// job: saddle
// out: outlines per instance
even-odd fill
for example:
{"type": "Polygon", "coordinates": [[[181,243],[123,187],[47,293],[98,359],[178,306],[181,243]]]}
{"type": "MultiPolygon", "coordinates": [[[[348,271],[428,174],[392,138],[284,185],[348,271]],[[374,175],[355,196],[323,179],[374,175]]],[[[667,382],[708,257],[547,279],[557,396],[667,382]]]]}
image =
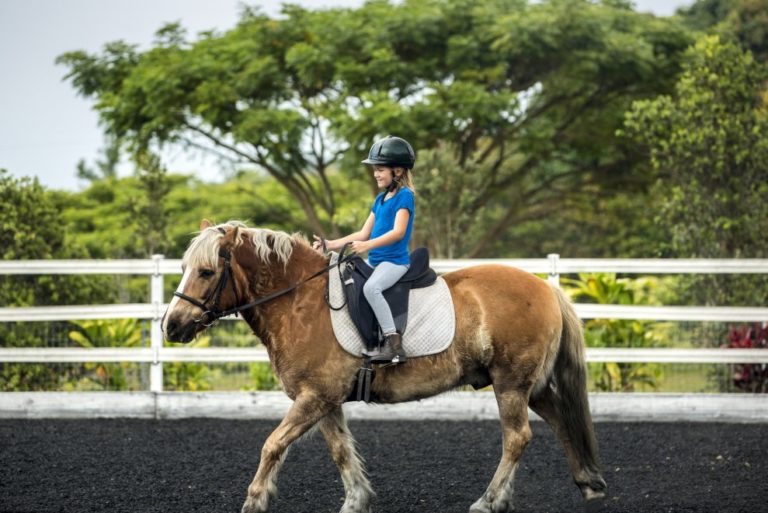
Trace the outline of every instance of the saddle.
{"type": "MultiPolygon", "coordinates": [[[[358,256],[353,256],[347,260],[342,272],[342,280],[349,313],[360,334],[365,342],[368,350],[372,350],[378,346],[380,341],[380,328],[377,320],[363,292],[363,286],[373,272],[373,268],[358,256]]],[[[410,267],[404,276],[393,286],[382,293],[390,307],[397,331],[402,334],[406,331],[410,289],[423,288],[434,284],[437,279],[437,273],[429,267],[429,256],[427,248],[422,247],[413,251],[410,256],[410,267]]]]}

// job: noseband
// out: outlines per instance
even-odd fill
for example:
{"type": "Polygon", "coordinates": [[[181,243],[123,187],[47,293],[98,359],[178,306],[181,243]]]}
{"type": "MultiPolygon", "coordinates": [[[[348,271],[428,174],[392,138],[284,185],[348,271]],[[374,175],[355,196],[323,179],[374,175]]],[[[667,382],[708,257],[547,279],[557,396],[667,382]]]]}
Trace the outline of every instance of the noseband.
{"type": "Polygon", "coordinates": [[[202,302],[179,291],[174,292],[174,296],[178,297],[189,302],[203,311],[202,315],[194,321],[208,327],[216,323],[220,318],[246,310],[291,292],[301,285],[327,272],[334,267],[339,267],[345,262],[352,258],[352,254],[344,256],[344,254],[349,244],[345,244],[340,252],[338,261],[316,272],[307,278],[284,289],[266,295],[252,302],[225,310],[219,310],[219,304],[222,293],[230,281],[235,299],[237,302],[237,289],[231,266],[231,255],[229,251],[223,248],[219,248],[219,256],[224,259],[224,266],[218,283],[206,299],[202,302]]]}

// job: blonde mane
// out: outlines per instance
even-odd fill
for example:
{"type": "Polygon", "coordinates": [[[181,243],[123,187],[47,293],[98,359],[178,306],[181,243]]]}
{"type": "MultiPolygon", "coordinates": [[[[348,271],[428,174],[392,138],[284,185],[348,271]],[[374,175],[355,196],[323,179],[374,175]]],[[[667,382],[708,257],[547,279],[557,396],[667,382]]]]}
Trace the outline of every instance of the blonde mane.
{"type": "MultiPolygon", "coordinates": [[[[295,243],[307,243],[306,240],[301,234],[297,233],[290,235],[284,232],[263,228],[250,228],[241,221],[232,220],[225,223],[209,227],[203,230],[192,240],[183,257],[184,264],[188,266],[217,269],[219,257],[220,240],[224,235],[220,229],[225,231],[237,227],[241,233],[248,234],[253,244],[256,255],[264,262],[268,262],[270,255],[274,254],[279,262],[286,266],[291,256],[295,243]]],[[[238,238],[235,242],[235,247],[242,245],[242,238],[238,238]]]]}

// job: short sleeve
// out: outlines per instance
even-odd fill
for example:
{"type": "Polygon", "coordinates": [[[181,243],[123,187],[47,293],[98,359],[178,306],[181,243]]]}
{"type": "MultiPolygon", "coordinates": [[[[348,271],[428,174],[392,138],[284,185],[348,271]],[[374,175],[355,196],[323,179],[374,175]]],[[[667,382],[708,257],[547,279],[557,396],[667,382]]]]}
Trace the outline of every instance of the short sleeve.
{"type": "Polygon", "coordinates": [[[403,209],[407,209],[413,218],[415,208],[415,204],[413,192],[409,189],[402,189],[400,194],[398,194],[399,202],[397,206],[397,210],[403,209]]]}

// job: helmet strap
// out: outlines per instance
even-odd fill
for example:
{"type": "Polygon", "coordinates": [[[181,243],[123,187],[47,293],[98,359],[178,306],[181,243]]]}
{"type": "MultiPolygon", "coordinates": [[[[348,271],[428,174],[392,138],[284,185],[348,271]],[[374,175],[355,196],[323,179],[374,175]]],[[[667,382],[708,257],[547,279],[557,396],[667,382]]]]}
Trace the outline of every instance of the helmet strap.
{"type": "Polygon", "coordinates": [[[392,180],[388,186],[387,186],[386,190],[388,193],[393,191],[397,189],[400,185],[401,177],[397,175],[395,171],[395,167],[392,167],[392,180]]]}

